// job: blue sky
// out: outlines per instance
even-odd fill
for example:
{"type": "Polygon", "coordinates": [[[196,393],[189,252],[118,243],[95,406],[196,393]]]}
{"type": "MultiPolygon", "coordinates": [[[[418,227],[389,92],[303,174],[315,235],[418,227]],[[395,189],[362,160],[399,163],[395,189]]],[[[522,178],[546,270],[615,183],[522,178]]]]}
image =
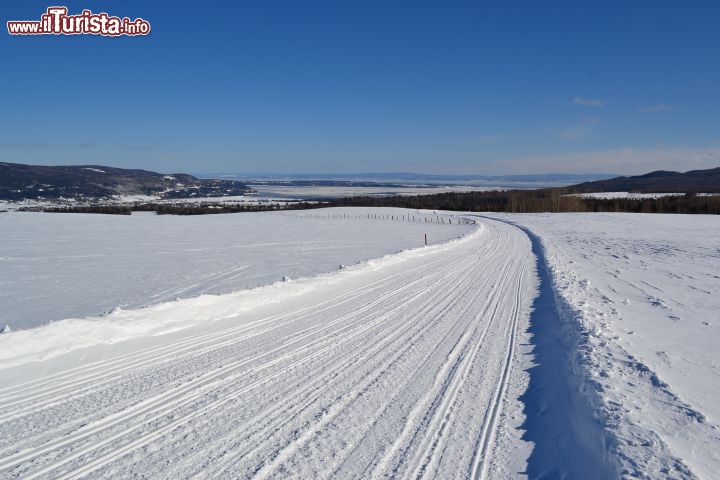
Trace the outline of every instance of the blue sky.
{"type": "MultiPolygon", "coordinates": [[[[0,35],[2,110],[0,121],[0,157],[1,161],[44,164],[100,164],[174,172],[410,172],[459,174],[568,173],[641,173],[658,168],[684,170],[720,166],[720,6],[715,2],[616,1],[591,2],[315,1],[196,2],[94,1],[60,3],[75,15],[86,9],[132,19],[141,17],[151,23],[152,33],[144,37],[61,36],[22,36],[0,35]]],[[[38,20],[51,4],[29,0],[2,4],[3,20],[38,20]]]]}

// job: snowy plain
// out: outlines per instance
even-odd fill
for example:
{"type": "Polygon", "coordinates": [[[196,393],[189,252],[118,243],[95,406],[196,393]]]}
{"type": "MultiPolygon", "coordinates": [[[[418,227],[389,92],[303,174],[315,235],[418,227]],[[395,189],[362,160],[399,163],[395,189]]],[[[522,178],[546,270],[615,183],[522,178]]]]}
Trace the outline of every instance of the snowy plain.
{"type": "Polygon", "coordinates": [[[325,222],[312,212],[251,213],[238,215],[210,215],[190,217],[137,213],[130,216],[112,216],[92,214],[55,214],[8,212],[0,214],[0,326],[8,325],[15,330],[33,327],[61,319],[101,315],[117,308],[130,309],[203,294],[218,294],[270,284],[283,279],[312,276],[365,260],[423,245],[426,232],[430,244],[439,243],[470,232],[469,226],[424,221],[437,216],[415,213],[415,222],[399,220],[407,211],[384,209],[387,220],[367,219],[368,209],[344,209],[336,222],[325,222]]]}
{"type": "MultiPolygon", "coordinates": [[[[0,336],[0,478],[154,477],[271,478],[713,478],[720,469],[717,398],[720,393],[720,361],[715,347],[720,341],[720,219],[709,216],[622,214],[455,214],[383,209],[324,209],[312,211],[183,218],[170,217],[171,223],[144,223],[145,230],[162,225],[166,240],[196,221],[205,256],[212,246],[227,257],[233,250],[213,234],[228,230],[225,217],[244,217],[282,238],[289,230],[308,242],[306,246],[250,235],[251,255],[235,262],[258,263],[272,273],[247,289],[228,294],[192,296],[206,288],[230,285],[196,273],[191,279],[200,288],[152,305],[146,295],[135,299],[146,308],[116,310],[106,316],[69,319],[0,336]],[[419,249],[424,232],[432,233],[433,246],[419,249]],[[474,218],[476,225],[458,225],[460,218],[474,218]],[[430,225],[419,217],[445,221],[430,225]],[[384,219],[405,214],[404,221],[384,219]],[[333,258],[323,264],[326,248],[333,258]]],[[[194,254],[191,243],[172,242],[178,256],[150,266],[176,276],[176,262],[194,254]]],[[[106,232],[134,217],[100,217],[106,232]]],[[[37,248],[15,232],[15,251],[37,248]]],[[[30,289],[48,288],[51,271],[30,289]]],[[[103,235],[81,243],[85,247],[103,244],[103,235]]],[[[199,265],[214,273],[221,261],[199,265]]],[[[147,238],[132,247],[153,250],[147,238]]],[[[135,221],[154,222],[160,217],[140,216],[135,221]]],[[[25,270],[14,270],[19,282],[25,270]]]]}

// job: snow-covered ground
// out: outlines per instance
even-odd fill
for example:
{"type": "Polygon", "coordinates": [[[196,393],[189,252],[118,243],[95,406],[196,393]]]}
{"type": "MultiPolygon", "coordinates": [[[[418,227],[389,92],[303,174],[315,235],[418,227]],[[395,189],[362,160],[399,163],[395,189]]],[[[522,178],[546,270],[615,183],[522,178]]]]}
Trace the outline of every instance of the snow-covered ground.
{"type": "Polygon", "coordinates": [[[129,216],[115,216],[91,214],[0,213],[0,328],[7,324],[13,329],[29,328],[54,320],[106,313],[118,307],[128,309],[201,294],[225,293],[272,283],[287,277],[295,278],[315,275],[368,259],[423,245],[425,233],[431,245],[468,233],[471,227],[457,224],[424,222],[425,218],[436,219],[436,215],[389,209],[382,210],[387,219],[367,219],[367,208],[334,209],[335,221],[318,220],[316,211],[251,213],[187,217],[142,213],[129,216]],[[390,217],[401,218],[409,213],[416,221],[392,221],[390,217]]]}
{"type": "MultiPolygon", "coordinates": [[[[180,279],[177,286],[223,287],[211,273],[244,262],[262,287],[221,295],[208,295],[161,302],[146,308],[116,310],[103,317],[61,320],[46,326],[0,334],[0,478],[150,477],[263,478],[714,478],[719,470],[720,320],[720,217],[625,214],[459,214],[380,209],[325,209],[312,211],[196,217],[116,216],[1,213],[0,250],[10,244],[29,259],[36,255],[55,266],[25,285],[29,292],[51,289],[56,276],[68,285],[83,274],[104,282],[100,269],[61,273],[79,263],[99,261],[77,252],[122,252],[114,266],[150,263],[133,300],[145,305],[152,277],[177,276],[178,263],[209,256],[208,263],[193,264],[189,280],[180,279]],[[23,241],[22,228],[53,240],[40,247],[23,241]],[[233,256],[237,237],[245,241],[246,256],[233,256]],[[433,246],[419,249],[424,233],[429,233],[433,246]],[[458,225],[461,218],[475,218],[476,225],[458,225]],[[132,232],[109,245],[106,237],[132,232]],[[168,259],[153,264],[153,255],[168,259]]],[[[33,271],[29,262],[3,278],[3,291],[33,271]]],[[[57,293],[37,302],[63,302],[57,293]]],[[[97,296],[108,288],[106,283],[87,294],[97,296]]]]}
{"type": "MultiPolygon", "coordinates": [[[[92,324],[66,320],[44,327],[0,335],[0,352],[8,352],[0,362],[0,476],[28,478],[126,477],[284,478],[481,477],[522,469],[529,449],[516,434],[523,413],[518,398],[527,381],[524,371],[514,367],[524,345],[535,275],[529,240],[519,229],[487,220],[474,233],[449,243],[414,249],[311,279],[285,282],[249,293],[191,299],[139,310],[133,317],[116,313],[92,324]],[[113,341],[117,330],[159,321],[175,320],[170,328],[113,341]]],[[[344,220],[323,218],[326,227],[344,220]]]]}
{"type": "Polygon", "coordinates": [[[495,215],[526,227],[540,239],[551,275],[558,307],[569,330],[565,330],[575,348],[575,373],[581,374],[580,385],[605,424],[621,471],[633,478],[716,478],[720,468],[720,354],[720,218],[716,216],[629,214],[533,214],[529,215],[495,215]]]}

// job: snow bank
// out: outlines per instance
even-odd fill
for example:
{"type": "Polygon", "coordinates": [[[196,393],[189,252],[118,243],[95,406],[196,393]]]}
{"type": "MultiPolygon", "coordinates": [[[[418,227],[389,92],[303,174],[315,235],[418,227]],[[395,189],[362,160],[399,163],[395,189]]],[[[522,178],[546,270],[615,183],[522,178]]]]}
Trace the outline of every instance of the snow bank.
{"type": "Polygon", "coordinates": [[[525,405],[526,422],[522,427],[526,432],[523,438],[533,441],[534,448],[529,458],[527,471],[530,478],[612,478],[619,474],[619,466],[615,460],[615,440],[605,429],[607,420],[601,407],[600,389],[587,368],[587,331],[577,311],[560,295],[564,282],[553,267],[555,258],[550,257],[541,240],[529,230],[524,229],[532,241],[533,251],[538,259],[539,291],[534,304],[530,325],[535,365],[529,369],[530,383],[522,398],[525,405]]]}

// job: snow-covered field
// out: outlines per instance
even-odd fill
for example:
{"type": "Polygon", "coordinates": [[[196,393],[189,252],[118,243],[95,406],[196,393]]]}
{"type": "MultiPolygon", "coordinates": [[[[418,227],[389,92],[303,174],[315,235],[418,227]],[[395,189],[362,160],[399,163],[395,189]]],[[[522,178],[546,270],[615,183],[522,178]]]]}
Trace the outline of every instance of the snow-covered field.
{"type": "Polygon", "coordinates": [[[714,478],[720,470],[717,399],[720,394],[720,317],[720,218],[707,216],[620,214],[458,214],[379,209],[328,209],[311,211],[198,217],[106,216],[1,213],[0,248],[14,247],[4,258],[42,258],[53,267],[38,275],[31,260],[1,278],[19,296],[25,288],[35,300],[16,303],[17,312],[46,301],[47,312],[62,305],[62,287],[47,297],[36,296],[59,278],[69,292],[83,274],[102,283],[87,292],[88,298],[106,292],[105,273],[123,290],[133,282],[119,275],[147,265],[130,300],[151,307],[116,310],[103,317],[65,320],[0,336],[0,478],[150,477],[261,478],[714,478]],[[153,277],[197,288],[152,301],[153,277]],[[211,273],[243,264],[256,283],[240,285],[211,273]],[[78,264],[99,262],[109,252],[120,252],[111,269],[81,269],[78,264]],[[192,296],[206,289],[230,289],[266,285],[229,294],[192,296]],[[204,256],[210,261],[190,264],[178,280],[178,265],[204,256]],[[41,247],[28,240],[21,228],[47,240],[41,247]],[[239,256],[235,239],[242,239],[248,252],[239,256]],[[458,225],[460,218],[476,219],[476,225],[458,225]],[[425,231],[433,245],[420,248],[425,231]]]}
{"type": "MultiPolygon", "coordinates": [[[[524,386],[524,372],[512,368],[520,345],[527,341],[526,329],[534,282],[530,241],[518,229],[498,222],[487,222],[470,235],[453,242],[411,250],[312,279],[286,282],[250,293],[172,302],[140,311],[133,317],[107,318],[92,325],[71,321],[0,336],[0,352],[6,352],[0,366],[0,397],[4,407],[0,415],[0,476],[25,478],[118,477],[139,476],[177,478],[199,475],[210,478],[424,477],[478,477],[507,468],[507,455],[497,448],[510,438],[521,416],[517,398],[524,386]],[[110,341],[118,329],[158,319],[176,319],[173,328],[116,342],[110,341]],[[95,346],[72,339],[95,337],[95,346]]],[[[325,218],[316,221],[343,226],[343,220],[325,218]]]]}
{"type": "Polygon", "coordinates": [[[609,453],[616,456],[621,471],[634,478],[716,478],[720,468],[720,356],[720,219],[716,216],[629,214],[534,214],[498,216],[526,227],[540,239],[546,257],[565,331],[575,349],[574,369],[581,377],[579,383],[608,431],[609,453]]]}
{"type": "MultiPolygon", "coordinates": [[[[193,217],[184,217],[146,213],[123,216],[84,214],[1,213],[0,222],[0,328],[7,324],[13,329],[33,327],[54,320],[106,313],[118,307],[128,309],[201,294],[225,293],[272,283],[283,279],[310,276],[401,250],[423,245],[425,232],[431,244],[457,237],[471,231],[468,226],[419,222],[433,216],[414,212],[416,222],[366,219],[367,209],[338,209],[345,217],[332,222],[316,219],[316,211],[235,214],[193,217]]],[[[384,213],[402,218],[405,211],[388,209],[384,213]]]]}

